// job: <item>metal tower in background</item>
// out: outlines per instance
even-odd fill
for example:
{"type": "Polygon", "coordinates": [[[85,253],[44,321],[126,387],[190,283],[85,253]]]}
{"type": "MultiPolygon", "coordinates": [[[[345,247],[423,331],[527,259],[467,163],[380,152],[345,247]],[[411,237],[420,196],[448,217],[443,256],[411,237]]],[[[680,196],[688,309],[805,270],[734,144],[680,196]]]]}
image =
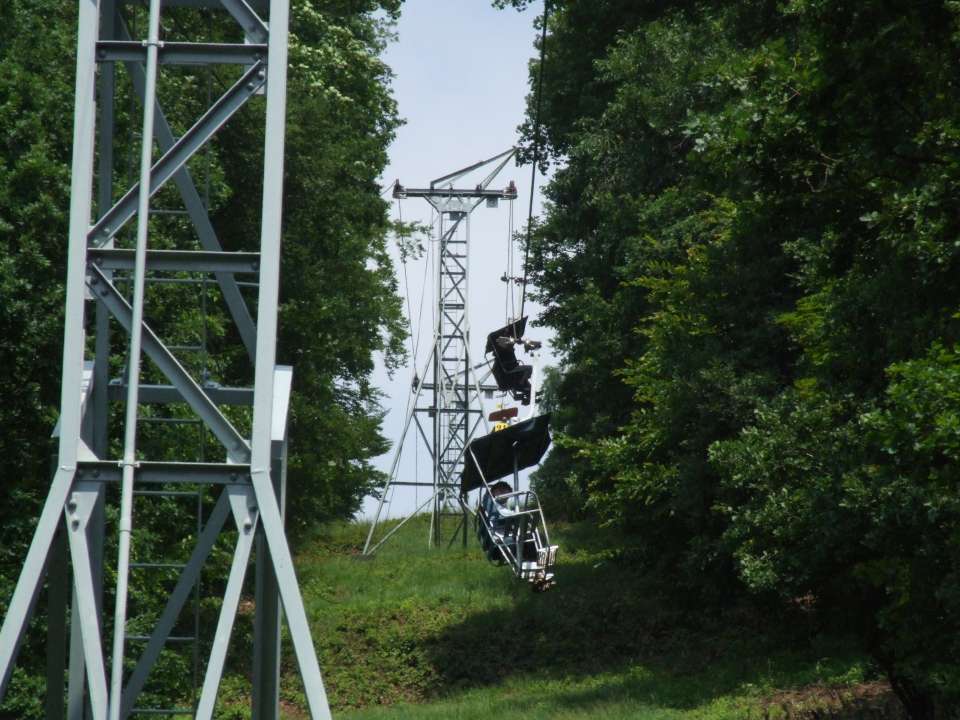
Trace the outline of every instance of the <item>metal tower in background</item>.
{"type": "MultiPolygon", "coordinates": [[[[43,510],[0,632],[0,697],[5,693],[30,616],[47,576],[48,678],[46,717],[101,720],[148,714],[211,718],[251,553],[256,555],[256,602],[252,698],[254,719],[277,720],[280,668],[280,608],[286,619],[313,718],[331,717],[283,526],[287,412],[292,370],[275,364],[281,228],[289,0],[164,0],[179,13],[222,11],[224,20],[237,23],[234,43],[164,42],[160,35],[160,0],[80,0],[62,386],[57,465],[43,510]],[[221,245],[187,164],[240,108],[257,94],[265,94],[262,224],[251,229],[251,238],[259,238],[259,252],[230,252],[221,245]],[[166,340],[145,321],[144,285],[165,282],[204,282],[216,287],[251,361],[252,387],[223,388],[185,356],[188,350],[166,340]],[[166,646],[183,639],[171,635],[220,533],[235,526],[238,535],[200,691],[190,708],[159,708],[137,705],[150,672],[166,646]],[[205,494],[213,503],[189,557],[179,565],[139,562],[135,547],[136,509],[150,497],[205,494]],[[166,65],[206,66],[233,66],[231,84],[199,118],[170,123],[157,101],[158,72],[166,65]],[[214,460],[172,462],[146,457],[137,432],[165,406],[179,408],[222,445],[214,460]],[[120,64],[142,111],[138,180],[116,198],[115,115],[120,64]],[[148,635],[128,633],[128,586],[134,569],[172,566],[179,573],[165,608],[148,635]],[[115,598],[109,660],[103,607],[105,502],[120,497],[115,598]],[[179,247],[151,247],[154,229],[167,213],[191,221],[179,247]],[[87,311],[95,311],[93,358],[85,356],[87,311]],[[161,197],[183,200],[177,209],[151,207],[151,197],[168,184],[161,197]],[[123,17],[146,18],[146,37],[132,37],[123,17]],[[123,404],[124,427],[109,427],[111,402],[123,404]],[[153,363],[143,369],[164,382],[141,383],[141,353],[153,363]],[[250,406],[249,414],[224,412],[230,404],[250,406]],[[125,342],[111,342],[111,329],[123,328],[125,342]],[[110,377],[125,357],[125,377],[110,377]],[[256,282],[237,283],[236,274],[250,274],[256,282]],[[96,214],[93,201],[95,176],[98,182],[96,214]],[[176,138],[171,127],[190,128],[176,138]],[[256,324],[247,303],[255,304],[256,324]]],[[[190,26],[206,27],[208,14],[190,26]]]]}
{"type": "Polygon", "coordinates": [[[432,181],[428,188],[406,188],[396,182],[393,194],[395,198],[424,198],[438,214],[436,294],[436,320],[431,351],[421,371],[416,372],[411,390],[412,397],[391,465],[364,548],[364,554],[371,554],[405,523],[400,523],[374,545],[374,536],[387,495],[393,486],[420,486],[429,488],[431,494],[410,517],[431,506],[430,545],[440,543],[442,517],[456,516],[459,523],[450,540],[462,529],[464,546],[467,540],[467,512],[459,501],[459,479],[463,469],[465,449],[480,423],[486,423],[480,398],[482,392],[498,390],[495,385],[483,386],[470,360],[468,311],[469,281],[470,214],[483,203],[495,208],[500,199],[514,200],[518,192],[512,182],[503,190],[488,189],[490,184],[513,157],[516,150],[510,150],[432,181]],[[396,474],[410,424],[414,424],[432,459],[432,482],[397,479],[396,474]],[[478,184],[469,188],[454,188],[455,181],[489,166],[494,167],[478,184]],[[423,391],[429,392],[430,404],[421,406],[423,391]],[[421,419],[424,415],[430,419],[428,434],[421,419]]]}

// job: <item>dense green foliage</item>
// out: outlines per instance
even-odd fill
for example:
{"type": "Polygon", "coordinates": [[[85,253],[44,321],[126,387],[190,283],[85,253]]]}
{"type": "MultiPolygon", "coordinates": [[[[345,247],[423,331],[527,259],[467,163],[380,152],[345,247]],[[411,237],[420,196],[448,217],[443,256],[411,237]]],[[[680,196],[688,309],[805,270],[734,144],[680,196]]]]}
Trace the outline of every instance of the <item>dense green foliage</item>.
{"type": "MultiPolygon", "coordinates": [[[[715,597],[744,588],[791,603],[803,597],[858,628],[865,647],[890,678],[913,718],[929,718],[954,706],[960,694],[960,496],[957,491],[957,366],[960,230],[955,198],[960,182],[960,94],[955,69],[960,58],[960,8],[953,2],[922,3],[747,0],[729,3],[606,0],[590,3],[551,1],[542,104],[544,157],[555,164],[546,216],[534,235],[530,269],[562,353],[562,376],[551,389],[559,410],[559,448],[541,470],[540,486],[564,496],[553,504],[575,507],[583,496],[590,512],[627,530],[638,556],[689,592],[715,597]]],[[[532,95],[524,139],[530,156],[536,100],[532,95]]]]}
{"type": "MultiPolygon", "coordinates": [[[[386,246],[390,225],[377,180],[387,160],[385,152],[400,122],[390,88],[391,72],[379,58],[399,13],[399,0],[299,0],[292,3],[285,198],[278,362],[294,365],[294,395],[290,425],[289,526],[297,534],[323,518],[348,518],[379,479],[369,460],[385,451],[378,391],[370,385],[374,353],[383,353],[389,367],[402,360],[404,332],[392,266],[386,246]]],[[[5,480],[0,495],[0,616],[16,579],[50,478],[51,434],[58,410],[73,115],[77,2],[14,0],[0,3],[0,231],[0,390],[2,394],[0,445],[5,461],[5,480]]],[[[253,98],[189,165],[219,237],[228,251],[258,248],[263,144],[263,98],[253,98]]],[[[250,385],[253,371],[214,282],[205,285],[149,285],[146,319],[199,380],[231,385],[250,385]]],[[[176,135],[182,134],[243,71],[235,67],[200,69],[164,66],[157,94],[176,135]]],[[[193,544],[192,508],[152,507],[138,501],[134,559],[181,561],[193,544]]],[[[117,70],[116,137],[113,180],[115,200],[136,181],[141,110],[124,67],[117,70]]],[[[195,427],[140,422],[139,448],[152,459],[217,460],[224,454],[215,440],[195,427]]],[[[225,12],[164,8],[161,34],[168,40],[242,41],[241,29],[225,12]]],[[[19,717],[37,716],[41,695],[28,673],[43,665],[42,633],[32,632],[5,709],[19,717]]],[[[150,247],[197,249],[196,235],[188,222],[177,214],[152,217],[150,247]]],[[[130,629],[145,625],[163,601],[168,583],[140,575],[134,578],[130,629]]],[[[145,8],[130,3],[122,12],[133,37],[142,37],[146,24],[145,8]]],[[[175,690],[191,683],[189,668],[175,658],[163,679],[175,690]]],[[[113,327],[114,378],[122,374],[127,335],[113,327]]],[[[177,210],[183,206],[173,184],[157,194],[153,207],[177,210]]],[[[188,416],[185,406],[143,407],[140,415],[188,416]]],[[[120,422],[115,422],[109,439],[111,457],[120,455],[120,422]]],[[[241,431],[249,428],[249,413],[241,409],[230,415],[241,431]]],[[[203,605],[203,623],[212,626],[218,609],[215,602],[203,605]]],[[[116,239],[120,247],[132,247],[132,223],[116,239]]],[[[206,587],[215,595],[224,580],[215,571],[206,587]]],[[[143,381],[159,381],[158,370],[146,362],[143,381]]],[[[226,546],[215,553],[214,570],[223,570],[226,546]]],[[[243,290],[252,314],[256,313],[255,293],[243,290]]],[[[94,304],[88,303],[88,329],[93,330],[94,304]]],[[[116,550],[107,546],[108,578],[116,550]]],[[[108,510],[108,538],[114,538],[112,510],[108,510]]]]}

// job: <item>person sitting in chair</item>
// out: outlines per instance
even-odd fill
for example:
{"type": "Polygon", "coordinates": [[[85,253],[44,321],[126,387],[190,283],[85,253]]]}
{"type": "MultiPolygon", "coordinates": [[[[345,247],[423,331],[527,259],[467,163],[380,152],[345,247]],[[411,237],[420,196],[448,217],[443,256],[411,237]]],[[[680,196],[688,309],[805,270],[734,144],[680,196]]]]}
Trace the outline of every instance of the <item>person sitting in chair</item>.
{"type": "Polygon", "coordinates": [[[516,357],[515,346],[517,342],[513,338],[506,336],[500,336],[495,339],[493,344],[494,356],[493,374],[500,389],[510,391],[515,399],[520,400],[523,405],[529,405],[531,398],[532,389],[531,380],[533,369],[531,365],[521,364],[516,357]]]}
{"type": "Polygon", "coordinates": [[[504,496],[512,492],[512,486],[508,483],[504,481],[499,481],[490,486],[490,492],[483,495],[483,509],[487,516],[492,520],[500,518],[500,509],[506,506],[506,499],[500,499],[504,496]]]}

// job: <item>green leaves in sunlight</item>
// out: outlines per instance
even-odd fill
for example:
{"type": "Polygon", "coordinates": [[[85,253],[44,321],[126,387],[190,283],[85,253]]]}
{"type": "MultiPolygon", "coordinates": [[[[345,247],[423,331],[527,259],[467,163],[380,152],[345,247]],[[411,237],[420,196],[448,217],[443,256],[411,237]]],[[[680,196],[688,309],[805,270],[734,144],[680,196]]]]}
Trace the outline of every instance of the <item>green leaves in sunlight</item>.
{"type": "MultiPolygon", "coordinates": [[[[548,158],[554,166],[545,217],[535,228],[529,262],[544,323],[554,328],[562,362],[549,383],[560,446],[537,476],[545,501],[625,530],[631,555],[672,578],[677,588],[709,598],[746,591],[787,603],[811,596],[824,616],[851,625],[914,717],[925,718],[958,698],[960,609],[957,603],[956,437],[960,400],[954,389],[960,296],[960,222],[955,201],[960,184],[960,90],[952,69],[959,58],[955,2],[894,9],[878,3],[804,2],[553,2],[544,63],[543,119],[548,158]]],[[[531,144],[532,96],[523,130],[531,144]]]]}

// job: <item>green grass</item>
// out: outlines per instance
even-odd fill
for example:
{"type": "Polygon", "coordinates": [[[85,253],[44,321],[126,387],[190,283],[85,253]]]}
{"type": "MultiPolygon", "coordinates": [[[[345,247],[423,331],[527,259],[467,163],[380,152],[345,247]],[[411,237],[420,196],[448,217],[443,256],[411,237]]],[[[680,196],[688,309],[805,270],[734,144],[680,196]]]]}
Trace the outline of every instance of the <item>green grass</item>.
{"type": "MultiPolygon", "coordinates": [[[[845,642],[810,636],[807,626],[743,609],[703,614],[692,605],[682,608],[654,582],[615,560],[603,547],[610,541],[598,530],[583,526],[557,528],[555,540],[561,545],[557,588],[540,595],[482,558],[471,537],[470,548],[427,550],[426,519],[416,518],[371,560],[358,557],[367,527],[350,523],[322,527],[297,555],[298,571],[334,716],[349,720],[460,718],[464,720],[505,713],[524,718],[605,718],[709,720],[777,716],[766,707],[765,699],[780,691],[811,686],[849,687],[866,679],[866,664],[845,642]]],[[[292,656],[285,661],[285,707],[288,719],[306,717],[292,656]]]]}

